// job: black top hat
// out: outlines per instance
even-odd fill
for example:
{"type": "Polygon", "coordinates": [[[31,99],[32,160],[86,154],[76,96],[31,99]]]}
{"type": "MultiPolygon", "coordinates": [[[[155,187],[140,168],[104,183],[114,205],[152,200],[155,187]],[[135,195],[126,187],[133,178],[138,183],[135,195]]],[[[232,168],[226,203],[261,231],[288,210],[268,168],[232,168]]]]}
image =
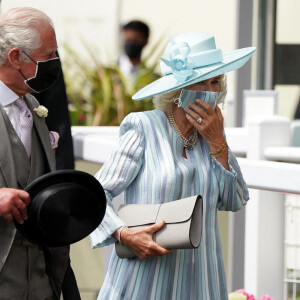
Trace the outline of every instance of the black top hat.
{"type": "Polygon", "coordinates": [[[105,214],[106,206],[106,199],[104,191],[100,183],[91,175],[82,171],[66,170],[62,170],[49,173],[38,178],[24,189],[30,194],[31,202],[28,208],[28,218],[22,225],[16,222],[15,225],[19,232],[30,242],[50,247],[55,247],[68,245],[77,242],[90,234],[101,222],[105,214]]]}

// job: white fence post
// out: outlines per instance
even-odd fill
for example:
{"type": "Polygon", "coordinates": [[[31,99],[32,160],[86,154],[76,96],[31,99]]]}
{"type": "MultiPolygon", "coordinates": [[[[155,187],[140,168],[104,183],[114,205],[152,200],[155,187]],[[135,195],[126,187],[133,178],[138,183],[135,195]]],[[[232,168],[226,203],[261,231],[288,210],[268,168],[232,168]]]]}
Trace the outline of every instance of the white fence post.
{"type": "MultiPolygon", "coordinates": [[[[245,246],[245,290],[253,294],[257,297],[261,297],[264,294],[268,294],[277,300],[283,299],[284,250],[284,201],[285,195],[281,193],[250,189],[250,200],[246,207],[245,246]]],[[[249,136],[247,154],[247,159],[256,160],[264,159],[264,149],[269,146],[290,146],[290,123],[287,118],[276,116],[265,119],[252,119],[248,124],[249,136]]]]}

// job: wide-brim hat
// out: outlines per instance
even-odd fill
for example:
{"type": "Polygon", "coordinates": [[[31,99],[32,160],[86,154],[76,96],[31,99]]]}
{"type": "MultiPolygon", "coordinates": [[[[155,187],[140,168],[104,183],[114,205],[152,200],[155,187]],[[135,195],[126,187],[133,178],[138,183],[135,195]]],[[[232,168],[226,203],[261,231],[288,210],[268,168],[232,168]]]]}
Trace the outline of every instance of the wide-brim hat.
{"type": "Polygon", "coordinates": [[[64,246],[74,243],[88,236],[101,222],[104,216],[106,209],[106,199],[104,191],[98,180],[93,176],[85,172],[72,170],[63,170],[49,173],[38,178],[24,189],[30,194],[30,203],[27,209],[28,213],[28,219],[22,224],[15,222],[16,229],[30,242],[51,247],[64,246]]]}
{"type": "Polygon", "coordinates": [[[216,48],[215,40],[213,36],[207,33],[189,32],[176,36],[173,40],[169,35],[170,41],[165,50],[164,55],[161,59],[161,70],[164,76],[138,91],[132,98],[134,100],[139,100],[185,87],[192,84],[235,70],[243,66],[249,59],[255,51],[256,47],[248,47],[224,53],[219,49],[216,48]]]}

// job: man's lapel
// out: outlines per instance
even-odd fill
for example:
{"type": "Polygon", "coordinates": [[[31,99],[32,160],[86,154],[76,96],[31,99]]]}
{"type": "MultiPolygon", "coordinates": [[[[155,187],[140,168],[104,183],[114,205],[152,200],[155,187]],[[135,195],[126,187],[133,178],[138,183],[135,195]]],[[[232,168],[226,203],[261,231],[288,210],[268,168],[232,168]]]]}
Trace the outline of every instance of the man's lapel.
{"type": "MultiPolygon", "coordinates": [[[[0,148],[0,168],[3,175],[4,179],[6,182],[6,186],[12,188],[17,188],[18,186],[15,170],[15,166],[13,156],[13,154],[9,137],[6,125],[5,118],[9,121],[7,116],[6,113],[1,105],[0,106],[0,135],[1,139],[0,148]]],[[[2,187],[4,186],[4,183],[1,183],[2,187]]]]}
{"type": "Polygon", "coordinates": [[[51,146],[49,134],[49,131],[45,122],[45,119],[38,116],[38,115],[32,110],[38,106],[38,101],[32,96],[27,94],[24,98],[28,106],[32,113],[33,118],[33,122],[37,131],[37,133],[40,139],[46,155],[49,164],[50,170],[50,171],[54,171],[55,169],[55,153],[51,146]]]}

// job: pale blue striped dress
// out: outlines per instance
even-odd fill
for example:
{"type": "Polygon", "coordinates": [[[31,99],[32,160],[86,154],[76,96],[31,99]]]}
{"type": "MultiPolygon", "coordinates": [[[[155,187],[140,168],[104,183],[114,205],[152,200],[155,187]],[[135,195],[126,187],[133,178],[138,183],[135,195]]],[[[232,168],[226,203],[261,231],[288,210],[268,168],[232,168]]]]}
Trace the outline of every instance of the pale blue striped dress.
{"type": "Polygon", "coordinates": [[[218,161],[209,155],[209,148],[206,142],[200,138],[192,150],[187,150],[187,160],[182,156],[183,142],[170,125],[164,113],[160,109],[147,112],[132,113],[125,118],[120,127],[120,136],[118,146],[96,176],[103,186],[107,195],[108,207],[106,215],[101,224],[90,236],[93,249],[114,243],[115,239],[111,236],[123,223],[116,215],[111,206],[111,199],[124,191],[125,203],[161,203],[199,194],[203,197],[203,232],[200,247],[194,250],[175,250],[169,255],[141,260],[137,258],[127,259],[119,259],[113,250],[108,271],[97,299],[111,299],[146,300],[150,299],[165,300],[227,300],[227,292],[221,247],[218,229],[217,210],[237,211],[249,200],[248,191],[237,162],[230,150],[229,159],[230,171],[225,170],[218,161]]]}

